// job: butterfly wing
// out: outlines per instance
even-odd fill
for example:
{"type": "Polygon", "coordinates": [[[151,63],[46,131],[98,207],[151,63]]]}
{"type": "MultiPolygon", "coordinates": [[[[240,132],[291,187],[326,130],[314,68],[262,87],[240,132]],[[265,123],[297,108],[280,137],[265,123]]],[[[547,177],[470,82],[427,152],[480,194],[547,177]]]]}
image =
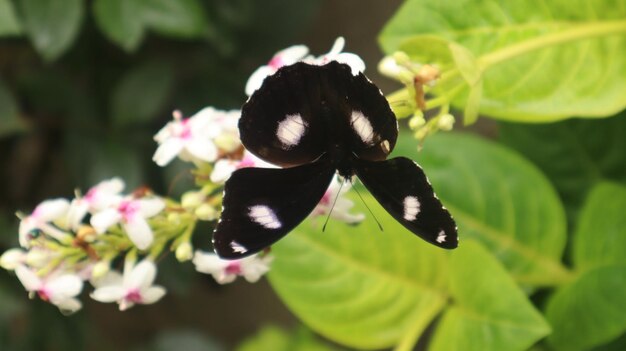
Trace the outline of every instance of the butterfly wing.
{"type": "Polygon", "coordinates": [[[218,255],[223,258],[234,259],[251,255],[269,246],[284,236],[308,216],[318,203],[327,189],[335,171],[325,157],[315,162],[301,166],[284,169],[246,168],[235,171],[225,185],[222,214],[213,234],[213,244],[218,255]]]}
{"type": "Polygon", "coordinates": [[[320,119],[320,109],[322,97],[319,69],[314,66],[301,63],[282,68],[273,75],[266,78],[261,86],[242,107],[242,114],[239,124],[240,135],[243,145],[254,154],[264,160],[285,167],[289,167],[309,163],[319,158],[326,149],[327,141],[326,127],[320,119]]]}
{"type": "Polygon", "coordinates": [[[451,215],[436,196],[433,189],[421,168],[414,162],[408,158],[401,157],[388,160],[375,162],[355,159],[356,165],[355,169],[357,175],[366,187],[380,203],[394,218],[408,229],[430,243],[442,248],[451,249],[456,248],[458,244],[457,227],[451,215]]]}

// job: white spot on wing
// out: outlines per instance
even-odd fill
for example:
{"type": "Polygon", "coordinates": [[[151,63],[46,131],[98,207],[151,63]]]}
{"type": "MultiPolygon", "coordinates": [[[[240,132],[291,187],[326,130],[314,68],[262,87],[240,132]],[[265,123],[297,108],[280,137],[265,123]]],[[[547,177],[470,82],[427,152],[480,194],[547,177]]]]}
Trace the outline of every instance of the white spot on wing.
{"type": "Polygon", "coordinates": [[[367,118],[362,112],[358,111],[352,111],[351,118],[351,125],[357,134],[365,144],[371,145],[374,138],[374,134],[373,129],[371,124],[367,118]]]}
{"type": "Polygon", "coordinates": [[[292,115],[287,115],[285,119],[278,124],[276,135],[283,145],[286,150],[298,144],[305,132],[307,127],[307,123],[303,120],[300,114],[290,114],[292,115]]]}
{"type": "Polygon", "coordinates": [[[417,215],[420,211],[420,202],[419,202],[417,197],[413,196],[406,196],[403,202],[404,210],[404,214],[403,218],[408,221],[412,221],[416,219],[417,215]]]}
{"type": "Polygon", "coordinates": [[[250,206],[248,214],[251,220],[267,229],[279,229],[282,225],[274,212],[270,207],[263,205],[250,206]]]}
{"type": "Polygon", "coordinates": [[[445,242],[446,238],[446,236],[443,230],[441,230],[438,234],[438,238],[437,236],[436,240],[438,243],[442,243],[445,242]]]}
{"type": "Polygon", "coordinates": [[[231,241],[230,246],[232,249],[234,253],[245,253],[248,251],[244,246],[240,244],[235,241],[231,241]]]}

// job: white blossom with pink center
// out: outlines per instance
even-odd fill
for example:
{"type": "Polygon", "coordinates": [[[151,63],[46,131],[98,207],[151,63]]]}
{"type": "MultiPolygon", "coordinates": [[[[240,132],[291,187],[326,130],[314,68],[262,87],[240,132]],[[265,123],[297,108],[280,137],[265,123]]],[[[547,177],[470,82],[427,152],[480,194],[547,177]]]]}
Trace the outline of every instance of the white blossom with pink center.
{"type": "Polygon", "coordinates": [[[93,214],[113,205],[121,200],[121,193],[125,186],[124,182],[119,178],[111,178],[113,179],[103,181],[88,190],[85,196],[72,200],[68,213],[68,223],[73,230],[77,230],[84,217],[88,212],[93,214]]]}
{"type": "Polygon", "coordinates": [[[18,278],[27,291],[32,294],[37,294],[42,300],[47,301],[57,306],[63,313],[72,313],[78,311],[82,306],[81,302],[75,298],[82,290],[83,282],[77,275],[69,273],[53,273],[46,277],[41,278],[31,269],[23,265],[20,265],[15,268],[15,272],[18,278]]]}
{"type": "Polygon", "coordinates": [[[121,200],[116,206],[108,208],[94,214],[91,218],[91,224],[98,234],[102,234],[110,227],[116,224],[121,223],[124,230],[138,249],[145,250],[153,243],[153,233],[146,219],[154,216],[161,212],[165,207],[165,202],[161,199],[157,197],[136,199],[131,197],[128,197],[121,200]]]}
{"type": "Polygon", "coordinates": [[[307,47],[303,45],[295,45],[280,51],[274,55],[267,65],[264,65],[258,68],[249,78],[245,87],[245,93],[249,96],[261,87],[263,80],[268,76],[272,75],[280,68],[284,66],[293,64],[305,58],[309,51],[307,47]]]}
{"type": "Polygon", "coordinates": [[[251,167],[264,168],[278,168],[275,165],[265,162],[245,149],[242,159],[238,160],[226,159],[221,159],[216,162],[210,176],[210,180],[215,183],[223,183],[229,178],[234,171],[238,169],[251,167]]]}
{"type": "Polygon", "coordinates": [[[30,241],[34,238],[39,231],[56,239],[61,240],[67,236],[67,233],[61,230],[51,222],[65,218],[70,206],[68,201],[64,199],[47,200],[39,204],[29,216],[22,218],[19,228],[19,241],[21,246],[25,248],[30,247],[30,241]]]}
{"type": "Polygon", "coordinates": [[[355,204],[344,196],[349,190],[351,186],[350,182],[344,181],[342,186],[336,175],[331,182],[327,190],[318,204],[311,213],[311,217],[327,216],[330,211],[330,217],[350,224],[355,224],[361,222],[365,217],[363,213],[351,214],[350,211],[355,204]]]}
{"type": "Polygon", "coordinates": [[[350,66],[353,75],[357,75],[365,70],[365,63],[358,55],[346,52],[342,52],[345,45],[345,39],[342,37],[338,37],[335,41],[330,51],[326,54],[316,57],[309,56],[302,61],[312,64],[323,65],[328,63],[331,61],[336,61],[350,66]]]}
{"type": "Polygon", "coordinates": [[[196,270],[202,273],[211,274],[219,284],[226,284],[234,281],[239,276],[244,277],[247,281],[252,283],[258,281],[263,275],[269,271],[271,261],[273,260],[273,257],[267,254],[258,254],[250,256],[237,260],[224,260],[215,254],[201,251],[196,251],[193,260],[196,270]]]}
{"type": "Polygon", "coordinates": [[[23,265],[26,261],[27,256],[27,252],[21,249],[17,248],[13,248],[4,252],[0,258],[0,266],[6,270],[15,270],[18,266],[23,265]]]}
{"type": "Polygon", "coordinates": [[[126,264],[123,276],[120,273],[112,271],[103,277],[93,282],[96,289],[92,292],[91,297],[98,301],[107,303],[112,302],[117,302],[121,311],[126,310],[136,304],[152,304],[157,302],[165,295],[166,291],[163,287],[157,285],[153,285],[157,271],[155,264],[151,261],[146,259],[135,265],[126,264]]]}
{"type": "MultiPolygon", "coordinates": [[[[240,111],[220,111],[208,106],[189,118],[184,118],[179,111],[173,111],[174,120],[168,123],[155,135],[154,139],[159,145],[152,159],[160,166],[164,166],[171,162],[177,156],[185,161],[196,161],[213,162],[218,158],[218,147],[226,145],[227,149],[237,147],[238,143],[233,146],[232,140],[238,141],[237,121],[240,115],[240,111]]],[[[223,150],[229,152],[234,150],[223,150]]]]}

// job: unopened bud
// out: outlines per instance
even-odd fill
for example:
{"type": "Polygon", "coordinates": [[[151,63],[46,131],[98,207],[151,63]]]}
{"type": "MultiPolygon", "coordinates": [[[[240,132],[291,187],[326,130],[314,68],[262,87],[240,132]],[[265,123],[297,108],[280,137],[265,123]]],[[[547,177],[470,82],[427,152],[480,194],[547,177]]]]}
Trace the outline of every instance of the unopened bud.
{"type": "Polygon", "coordinates": [[[203,204],[196,209],[195,214],[196,215],[198,219],[208,221],[214,220],[217,218],[218,214],[214,207],[208,204],[203,204]]]}
{"type": "Polygon", "coordinates": [[[409,127],[413,130],[415,130],[423,126],[426,122],[424,118],[423,112],[421,110],[417,110],[409,121],[409,127]]]}
{"type": "Polygon", "coordinates": [[[193,256],[193,248],[191,244],[187,241],[181,243],[176,249],[175,253],[176,257],[179,262],[185,262],[191,260],[193,256]]]}
{"type": "Polygon", "coordinates": [[[93,266],[92,273],[92,279],[96,280],[103,277],[104,276],[110,271],[110,261],[101,261],[97,263],[93,266]]]}
{"type": "Polygon", "coordinates": [[[199,207],[204,201],[206,197],[204,194],[198,191],[188,191],[182,195],[181,202],[182,207],[186,209],[191,209],[199,207]]]}
{"type": "Polygon", "coordinates": [[[18,266],[24,262],[26,255],[24,251],[20,249],[15,248],[5,251],[0,258],[0,266],[6,270],[14,270],[18,266]]]}
{"type": "Polygon", "coordinates": [[[26,263],[30,266],[34,268],[41,268],[45,266],[49,262],[51,254],[47,249],[43,249],[35,247],[29,250],[26,255],[26,263]]]}
{"type": "Polygon", "coordinates": [[[437,123],[438,128],[445,131],[449,131],[452,130],[455,122],[455,118],[450,114],[445,114],[441,116],[440,116],[437,123]]]}

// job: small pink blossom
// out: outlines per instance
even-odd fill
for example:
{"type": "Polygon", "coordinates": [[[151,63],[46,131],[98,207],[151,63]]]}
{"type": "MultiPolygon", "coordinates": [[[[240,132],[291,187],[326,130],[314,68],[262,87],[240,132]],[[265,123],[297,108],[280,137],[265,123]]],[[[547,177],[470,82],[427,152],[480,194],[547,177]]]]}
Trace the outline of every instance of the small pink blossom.
{"type": "Polygon", "coordinates": [[[305,58],[309,51],[307,47],[303,45],[295,45],[280,51],[274,55],[267,65],[264,65],[260,67],[251,75],[246,84],[245,91],[248,96],[252,95],[257,89],[261,87],[263,80],[268,76],[272,75],[280,68],[284,66],[293,64],[305,58]]]}
{"type": "Polygon", "coordinates": [[[345,195],[350,189],[351,185],[348,181],[343,181],[343,187],[335,175],[327,190],[320,201],[311,214],[311,217],[327,216],[330,211],[330,217],[350,224],[355,224],[361,222],[365,217],[363,213],[353,214],[349,212],[355,204],[351,200],[346,198],[345,195]]]}
{"type": "Polygon", "coordinates": [[[21,246],[25,248],[30,247],[30,242],[35,236],[33,234],[39,231],[56,239],[61,240],[65,238],[67,234],[52,223],[57,220],[64,219],[70,206],[68,201],[64,199],[47,200],[38,205],[32,213],[21,220],[19,228],[19,241],[21,246]]]}
{"type": "Polygon", "coordinates": [[[234,171],[238,169],[251,167],[264,168],[277,168],[276,166],[262,160],[245,149],[242,159],[238,160],[225,159],[221,159],[217,161],[210,176],[210,180],[215,183],[223,183],[229,178],[234,171]]]}
{"type": "Polygon", "coordinates": [[[153,232],[145,219],[155,216],[165,208],[165,202],[161,199],[157,197],[137,199],[131,197],[127,197],[119,202],[116,206],[105,209],[95,214],[91,218],[91,224],[99,235],[104,232],[110,227],[120,222],[124,230],[128,235],[132,242],[141,250],[145,250],[152,244],[153,238],[153,232]]]}
{"type": "Polygon", "coordinates": [[[155,264],[149,260],[144,260],[135,266],[127,264],[125,267],[123,276],[117,272],[112,271],[108,273],[103,277],[93,282],[96,288],[91,295],[92,298],[101,302],[117,302],[119,305],[119,309],[123,311],[137,304],[149,304],[156,303],[165,295],[166,291],[162,286],[153,285],[157,271],[155,264]]]}
{"type": "Polygon", "coordinates": [[[55,305],[63,312],[72,313],[78,311],[82,306],[81,302],[75,298],[82,291],[83,281],[77,275],[69,273],[60,273],[52,274],[46,277],[41,278],[35,272],[23,265],[16,266],[15,272],[18,278],[27,291],[31,293],[36,293],[42,300],[47,301],[55,305]]]}
{"type": "Polygon", "coordinates": [[[224,284],[232,282],[239,276],[244,277],[247,281],[252,283],[258,281],[263,275],[269,271],[269,266],[274,257],[267,254],[259,254],[250,256],[237,260],[224,260],[215,254],[201,251],[196,251],[193,261],[197,271],[207,274],[211,274],[219,284],[224,284]]]}
{"type": "Polygon", "coordinates": [[[176,156],[186,161],[195,161],[214,162],[218,156],[218,151],[222,146],[228,149],[239,146],[239,143],[233,146],[232,140],[238,141],[237,123],[240,113],[239,111],[221,111],[208,106],[191,117],[184,119],[179,111],[174,112],[174,120],[166,124],[154,137],[159,145],[152,159],[160,166],[164,166],[171,162],[176,156]]]}
{"type": "Polygon", "coordinates": [[[122,192],[125,186],[124,182],[119,178],[114,178],[100,182],[89,190],[83,197],[78,197],[71,202],[68,214],[68,221],[72,230],[77,230],[83,219],[87,213],[95,213],[120,201],[121,197],[120,193],[122,192]]]}

